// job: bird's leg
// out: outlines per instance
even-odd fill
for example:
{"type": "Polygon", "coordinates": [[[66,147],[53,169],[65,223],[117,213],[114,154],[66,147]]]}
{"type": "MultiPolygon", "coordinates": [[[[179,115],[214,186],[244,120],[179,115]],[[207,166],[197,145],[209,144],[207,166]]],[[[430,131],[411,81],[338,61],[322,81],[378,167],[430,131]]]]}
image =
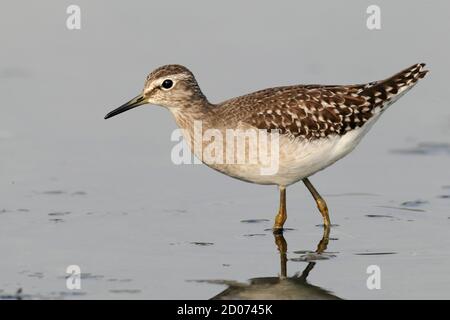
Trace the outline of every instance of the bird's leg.
{"type": "Polygon", "coordinates": [[[317,204],[317,206],[323,218],[325,228],[331,227],[330,226],[330,220],[327,206],[325,201],[317,191],[311,183],[308,178],[304,178],[303,181],[305,185],[308,189],[314,198],[317,204]]]}
{"type": "Polygon", "coordinates": [[[283,228],[283,226],[287,218],[286,205],[286,190],[284,186],[280,186],[280,201],[278,214],[276,215],[273,230],[274,233],[278,233],[282,232],[283,228]]]}
{"type": "Polygon", "coordinates": [[[282,231],[274,235],[275,239],[275,243],[280,254],[280,259],[281,269],[280,278],[282,279],[286,278],[287,274],[287,243],[283,235],[282,231]]]}
{"type": "Polygon", "coordinates": [[[319,243],[316,250],[316,253],[320,254],[324,252],[327,248],[329,242],[330,226],[325,224],[322,238],[319,243]]]}

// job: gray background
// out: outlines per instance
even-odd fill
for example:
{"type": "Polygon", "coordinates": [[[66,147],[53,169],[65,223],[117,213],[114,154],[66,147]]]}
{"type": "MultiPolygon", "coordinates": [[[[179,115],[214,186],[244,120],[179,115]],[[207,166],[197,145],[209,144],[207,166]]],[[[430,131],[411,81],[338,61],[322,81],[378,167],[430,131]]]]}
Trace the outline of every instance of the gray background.
{"type": "MultiPolygon", "coordinates": [[[[385,78],[416,62],[426,62],[431,72],[418,86],[391,107],[352,154],[311,179],[328,200],[332,221],[340,225],[332,230],[330,247],[337,257],[319,262],[309,277],[311,283],[330,290],[342,298],[449,298],[450,237],[449,164],[450,109],[448,103],[450,8],[449,1],[278,1],[126,1],[2,1],[0,12],[0,295],[6,296],[21,288],[31,297],[46,298],[210,298],[226,287],[185,280],[220,279],[244,281],[254,277],[277,276],[280,264],[269,228],[272,221],[253,224],[241,223],[242,219],[273,219],[279,198],[275,188],[248,184],[223,176],[201,165],[174,166],[169,158],[174,142],[169,140],[175,124],[168,111],[154,106],[143,107],[104,122],[103,115],[140,92],[147,73],[162,64],[183,63],[193,71],[204,93],[213,103],[269,86],[302,83],[361,83],[385,78]],[[81,293],[65,290],[65,268],[71,264],[79,264],[84,274],[81,293]],[[382,30],[371,31],[366,28],[366,6],[376,3],[381,6],[382,30]],[[82,29],[69,32],[65,26],[67,6],[74,3],[81,7],[82,29]],[[365,287],[367,265],[378,264],[382,271],[382,290],[369,290],[365,287]],[[363,253],[395,252],[390,255],[357,255],[363,253]],[[210,246],[198,246],[191,242],[212,242],[210,246]],[[369,219],[371,214],[388,216],[369,219]]],[[[295,250],[313,250],[321,236],[320,219],[312,199],[301,183],[288,189],[288,227],[296,229],[286,233],[291,259],[295,250]]],[[[288,262],[289,275],[307,266],[301,262],[288,262]]]]}

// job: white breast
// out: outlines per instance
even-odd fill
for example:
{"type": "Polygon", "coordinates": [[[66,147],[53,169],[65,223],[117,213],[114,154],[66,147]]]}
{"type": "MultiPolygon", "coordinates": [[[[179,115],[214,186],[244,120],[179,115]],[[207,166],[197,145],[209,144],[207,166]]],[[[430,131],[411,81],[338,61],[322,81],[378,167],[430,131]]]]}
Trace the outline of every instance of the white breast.
{"type": "MultiPolygon", "coordinates": [[[[277,170],[273,170],[273,174],[262,174],[262,168],[267,169],[267,163],[259,163],[255,164],[205,163],[210,167],[225,174],[244,181],[260,184],[272,184],[286,186],[290,185],[327,167],[343,157],[352,151],[360,141],[365,134],[379,117],[381,112],[371,118],[363,127],[352,130],[342,136],[336,135],[314,140],[303,140],[298,138],[294,139],[283,135],[279,135],[279,155],[277,163],[277,170]]],[[[190,146],[192,136],[186,130],[185,138],[190,146]]],[[[202,159],[202,154],[195,154],[197,158],[202,159]]]]}

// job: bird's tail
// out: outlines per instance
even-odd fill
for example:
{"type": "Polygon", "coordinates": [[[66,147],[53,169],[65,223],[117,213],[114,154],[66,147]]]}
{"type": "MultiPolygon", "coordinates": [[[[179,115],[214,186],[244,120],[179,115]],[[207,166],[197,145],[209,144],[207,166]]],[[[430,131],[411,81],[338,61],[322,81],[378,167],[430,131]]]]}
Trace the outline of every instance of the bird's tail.
{"type": "Polygon", "coordinates": [[[408,91],[421,79],[427,74],[428,70],[423,70],[425,63],[419,63],[421,64],[416,64],[402,71],[387,79],[370,83],[361,91],[360,95],[365,96],[367,101],[369,102],[373,109],[379,108],[380,110],[385,108],[393,103],[406,93],[408,91]]]}

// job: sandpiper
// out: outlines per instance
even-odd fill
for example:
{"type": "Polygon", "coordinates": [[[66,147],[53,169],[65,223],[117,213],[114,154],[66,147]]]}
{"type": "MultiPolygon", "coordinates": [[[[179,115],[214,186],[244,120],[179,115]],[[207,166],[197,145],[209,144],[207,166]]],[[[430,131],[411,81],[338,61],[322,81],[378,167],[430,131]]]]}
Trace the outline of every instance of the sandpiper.
{"type": "MultiPolygon", "coordinates": [[[[269,175],[261,173],[261,164],[231,164],[207,163],[207,165],[229,176],[252,183],[278,185],[280,194],[280,202],[273,229],[275,233],[281,231],[287,218],[286,205],[286,187],[302,180],[314,198],[322,216],[325,228],[329,228],[330,222],[327,204],[311,183],[308,177],[329,166],[351,152],[374,123],[389,106],[414,86],[428,71],[423,69],[426,64],[416,64],[386,79],[363,84],[349,85],[297,85],[270,88],[227,100],[217,104],[210,103],[202,92],[192,72],[182,65],[166,65],[158,68],[148,75],[142,93],[123,105],[107,114],[106,119],[141,105],[150,104],[166,107],[173,115],[178,126],[183,129],[183,136],[191,147],[194,143],[194,122],[201,121],[203,127],[221,131],[229,129],[254,129],[279,133],[279,167],[276,173],[269,175]]],[[[196,153],[193,149],[194,154],[201,160],[204,155],[196,153]]]]}

